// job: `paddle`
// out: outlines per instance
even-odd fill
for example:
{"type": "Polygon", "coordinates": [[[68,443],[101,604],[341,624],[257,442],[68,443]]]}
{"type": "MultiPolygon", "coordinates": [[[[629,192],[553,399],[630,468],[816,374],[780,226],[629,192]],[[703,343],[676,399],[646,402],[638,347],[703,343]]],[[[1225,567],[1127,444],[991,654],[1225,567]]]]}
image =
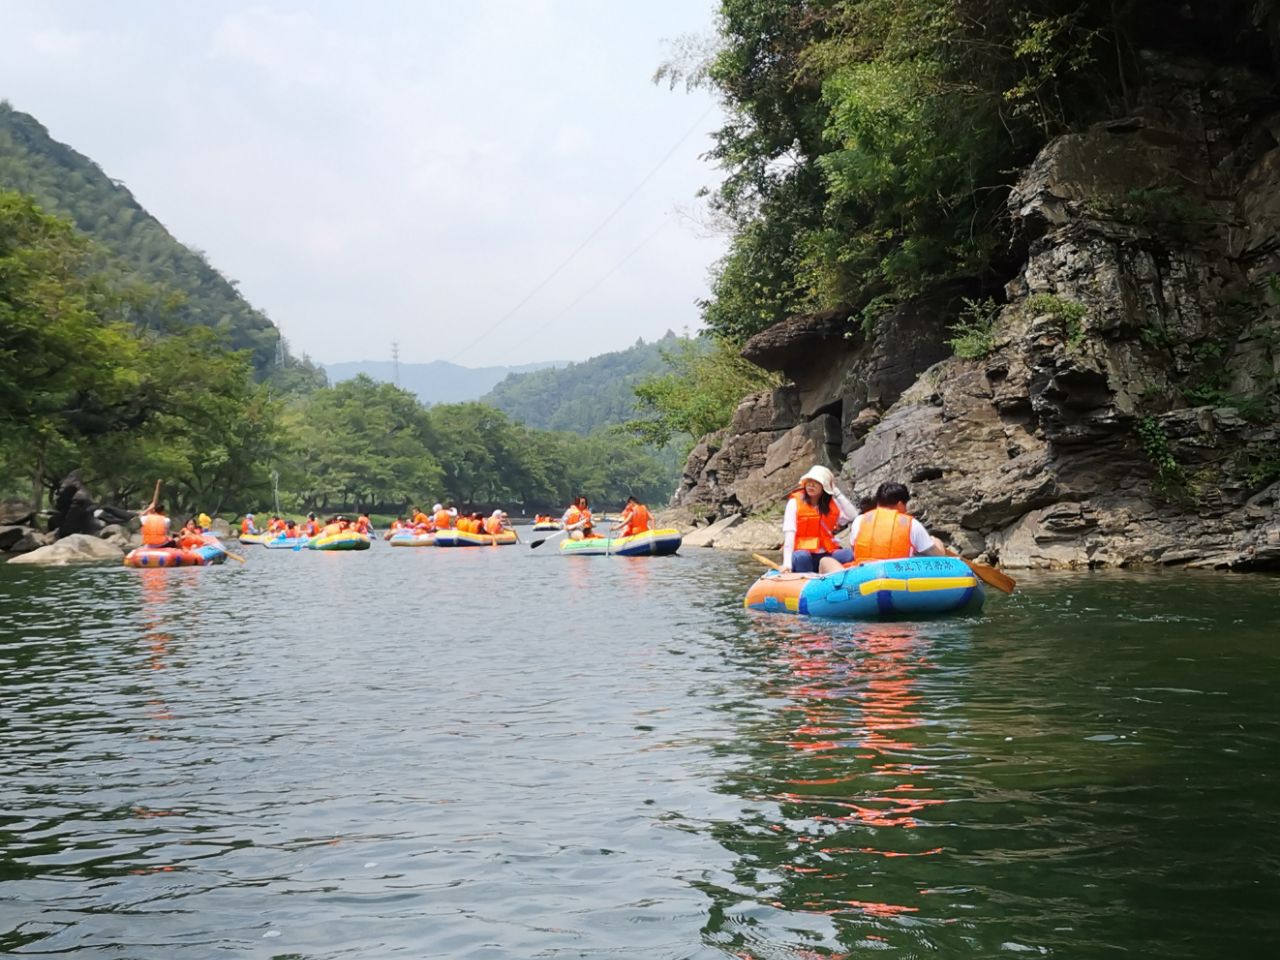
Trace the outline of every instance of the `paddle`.
{"type": "Polygon", "coordinates": [[[231,551],[227,550],[226,555],[230,558],[235,560],[241,563],[246,563],[247,559],[231,551]]]}
{"type": "Polygon", "coordinates": [[[540,546],[549,540],[553,540],[565,535],[566,531],[561,531],[549,537],[537,539],[529,544],[531,550],[540,546]]]}
{"type": "Polygon", "coordinates": [[[776,570],[780,569],[780,565],[762,556],[762,555],[753,553],[752,556],[759,562],[771,568],[776,570]]]}
{"type": "Polygon", "coordinates": [[[1012,594],[1016,586],[1016,582],[1010,577],[994,567],[964,558],[954,551],[947,550],[948,555],[962,560],[980,580],[1007,594],[1012,594]]]}

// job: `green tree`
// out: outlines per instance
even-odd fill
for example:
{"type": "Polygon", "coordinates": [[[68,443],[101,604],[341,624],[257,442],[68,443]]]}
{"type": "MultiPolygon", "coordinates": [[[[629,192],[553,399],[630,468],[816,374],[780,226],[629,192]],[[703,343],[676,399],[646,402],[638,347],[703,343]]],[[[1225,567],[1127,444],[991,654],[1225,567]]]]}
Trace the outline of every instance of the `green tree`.
{"type": "Polygon", "coordinates": [[[671,371],[636,386],[636,393],[641,410],[649,415],[629,423],[629,429],[641,439],[659,446],[667,444],[675,437],[685,438],[685,453],[698,438],[728,425],[739,402],[749,393],[778,386],[782,380],[746,361],[728,340],[712,339],[708,341],[683,342],[665,356],[671,371]]]}
{"type": "Polygon", "coordinates": [[[137,383],[137,345],[128,326],[119,320],[121,301],[92,269],[94,251],[68,224],[41,212],[32,199],[9,191],[0,191],[0,438],[26,452],[16,459],[30,472],[34,502],[41,504],[50,450],[56,446],[65,447],[84,435],[122,428],[120,409],[137,383]]]}
{"type": "Polygon", "coordinates": [[[718,134],[714,155],[728,173],[712,204],[735,230],[729,253],[719,264],[703,316],[710,330],[737,343],[792,313],[837,307],[856,310],[908,296],[934,280],[962,275],[998,284],[1009,233],[1004,204],[1013,174],[1052,135],[1097,112],[1133,68],[1134,5],[1110,0],[850,0],[799,4],[788,0],[722,0],[719,51],[701,76],[722,94],[730,119],[718,134]]]}

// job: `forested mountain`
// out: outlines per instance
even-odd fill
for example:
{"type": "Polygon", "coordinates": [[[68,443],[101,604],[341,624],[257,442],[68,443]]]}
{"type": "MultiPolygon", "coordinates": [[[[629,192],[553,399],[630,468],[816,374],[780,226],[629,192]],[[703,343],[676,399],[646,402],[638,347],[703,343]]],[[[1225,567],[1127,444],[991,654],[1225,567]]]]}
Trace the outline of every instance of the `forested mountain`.
{"type": "Polygon", "coordinates": [[[323,367],[332,385],[363,375],[381,383],[395,383],[416,395],[419,401],[426,404],[463,402],[477,400],[510,374],[527,373],[565,364],[552,361],[513,366],[469,368],[439,360],[428,363],[401,363],[397,365],[391,361],[359,361],[324,364],[323,367]]]}
{"type": "Polygon", "coordinates": [[[480,400],[496,407],[517,421],[533,428],[570,431],[585,435],[604,427],[623,425],[637,418],[635,388],[640,382],[666,373],[669,368],[663,358],[663,350],[670,352],[683,340],[670,331],[661,339],[647,345],[642,339],[626,350],[604,354],[559,368],[507,376],[480,400]]]}
{"type": "MultiPolygon", "coordinates": [[[[401,382],[425,375],[410,391],[334,366],[336,386],[325,387],[323,373],[306,361],[278,363],[279,331],[199,256],[185,248],[90,160],[51,139],[37,120],[0,105],[0,497],[26,494],[37,511],[73,469],[103,501],[137,507],[161,478],[169,507],[177,512],[236,512],[270,503],[285,511],[367,509],[401,512],[410,504],[449,498],[465,509],[502,506],[519,511],[557,510],[578,492],[612,505],[633,494],[652,501],[664,500],[674,483],[674,465],[623,431],[599,431],[590,437],[528,428],[486,404],[441,402],[480,394],[509,372],[506,368],[470,370],[449,364],[401,365],[401,382]],[[437,404],[426,409],[414,393],[437,404]]],[[[373,372],[396,378],[390,363],[373,372]]]]}
{"type": "Polygon", "coordinates": [[[110,178],[97,164],[65,144],[55,141],[35,118],[16,110],[7,101],[0,101],[0,187],[32,196],[44,211],[67,218],[117,262],[100,265],[117,287],[128,288],[141,279],[149,288],[130,302],[130,320],[139,328],[162,330],[195,325],[209,327],[223,334],[229,347],[252,351],[254,369],[260,377],[276,362],[280,332],[265,315],[248,304],[229,281],[196,252],[179,243],[158,220],[140,206],[126,186],[110,178]]]}

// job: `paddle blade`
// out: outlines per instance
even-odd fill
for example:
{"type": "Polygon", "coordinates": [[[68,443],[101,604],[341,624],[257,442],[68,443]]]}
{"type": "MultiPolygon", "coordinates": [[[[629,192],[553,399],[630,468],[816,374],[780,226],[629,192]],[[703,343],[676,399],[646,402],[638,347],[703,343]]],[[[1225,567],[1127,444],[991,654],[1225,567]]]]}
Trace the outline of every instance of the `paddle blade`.
{"type": "Polygon", "coordinates": [[[229,558],[233,559],[241,563],[247,563],[246,558],[243,557],[231,551],[227,551],[226,554],[229,558]]]}
{"type": "Polygon", "coordinates": [[[1016,587],[1016,581],[1001,571],[991,566],[967,559],[952,551],[948,551],[950,555],[961,559],[979,579],[998,590],[1011,595],[1016,587]]]}
{"type": "Polygon", "coordinates": [[[759,554],[753,554],[751,555],[759,562],[773,569],[780,569],[780,565],[759,554]]]}
{"type": "Polygon", "coordinates": [[[565,535],[565,530],[548,537],[539,539],[530,543],[530,549],[534,549],[541,545],[549,540],[553,540],[565,535]]]}

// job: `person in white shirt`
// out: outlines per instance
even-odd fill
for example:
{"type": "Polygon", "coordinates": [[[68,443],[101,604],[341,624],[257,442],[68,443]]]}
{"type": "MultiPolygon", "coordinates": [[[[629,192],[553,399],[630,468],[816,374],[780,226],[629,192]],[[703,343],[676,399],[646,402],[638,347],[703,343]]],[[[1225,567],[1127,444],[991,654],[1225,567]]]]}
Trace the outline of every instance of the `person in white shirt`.
{"type": "MultiPolygon", "coordinates": [[[[876,492],[876,507],[857,516],[849,530],[849,541],[854,557],[859,563],[874,560],[901,559],[916,556],[946,556],[946,551],[918,520],[906,512],[906,506],[910,493],[904,484],[889,482],[881,485],[876,492]]],[[[819,573],[835,572],[849,562],[837,564],[832,558],[826,558],[819,566],[819,573]]]]}

